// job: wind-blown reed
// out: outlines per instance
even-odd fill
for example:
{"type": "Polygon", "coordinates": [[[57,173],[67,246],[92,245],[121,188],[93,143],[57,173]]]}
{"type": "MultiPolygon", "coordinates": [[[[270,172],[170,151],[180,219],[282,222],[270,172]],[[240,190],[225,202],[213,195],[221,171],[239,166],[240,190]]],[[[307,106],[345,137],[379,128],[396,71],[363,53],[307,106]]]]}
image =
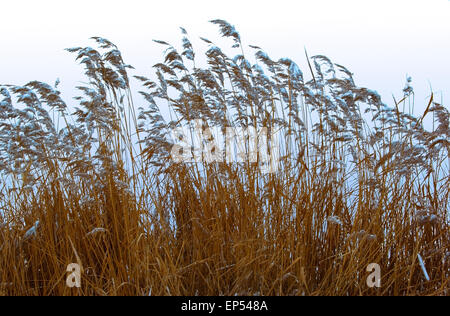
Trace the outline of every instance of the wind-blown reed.
{"type": "Polygon", "coordinates": [[[286,58],[275,61],[258,46],[244,46],[240,35],[232,25],[222,20],[213,20],[223,37],[230,38],[237,55],[232,58],[207,38],[206,67],[199,67],[191,41],[183,27],[181,50],[163,41],[154,41],[164,48],[164,60],[154,65],[155,81],[142,76],[129,77],[131,66],[125,64],[117,47],[106,39],[95,37],[96,48],[82,47],[68,49],[84,67],[87,83],[77,88],[80,93],[75,110],[61,98],[58,86],[35,81],[22,86],[0,85],[0,169],[3,179],[0,190],[0,295],[409,295],[448,295],[449,279],[449,110],[431,98],[425,112],[417,118],[403,107],[414,93],[408,81],[403,98],[391,107],[383,103],[376,91],[357,86],[350,71],[321,55],[308,58],[309,68],[305,76],[293,60],[286,58]],[[256,163],[206,163],[192,164],[174,163],[169,157],[174,141],[170,132],[175,127],[189,127],[193,133],[192,121],[201,119],[207,127],[263,127],[282,130],[280,169],[274,174],[263,174],[256,163]],[[83,268],[81,289],[66,287],[66,266],[78,262],[83,268]],[[368,288],[366,266],[377,262],[383,271],[381,288],[368,288]],[[131,86],[136,78],[142,85],[141,97],[147,103],[138,107],[131,86]],[[423,122],[432,118],[433,129],[426,129],[423,122]],[[247,58],[248,51],[254,52],[254,63],[247,58]],[[424,278],[425,268],[430,280],[424,278]]]}

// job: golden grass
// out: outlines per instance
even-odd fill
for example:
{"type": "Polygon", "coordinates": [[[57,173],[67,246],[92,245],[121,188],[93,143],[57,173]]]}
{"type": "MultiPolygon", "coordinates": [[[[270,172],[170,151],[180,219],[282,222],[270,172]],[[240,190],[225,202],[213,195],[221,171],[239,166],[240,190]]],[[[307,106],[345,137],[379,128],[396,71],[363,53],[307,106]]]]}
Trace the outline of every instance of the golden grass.
{"type": "Polygon", "coordinates": [[[295,63],[287,59],[273,61],[256,46],[256,65],[247,61],[239,34],[226,21],[216,20],[223,36],[231,38],[240,55],[233,60],[207,40],[211,46],[207,53],[208,68],[195,68],[192,46],[183,28],[183,53],[163,41],[156,41],[166,48],[164,62],[156,65],[157,81],[137,76],[147,90],[141,93],[149,103],[136,115],[127,70],[118,49],[105,39],[95,38],[100,49],[82,48],[70,49],[84,65],[89,84],[79,88],[84,96],[77,98],[79,108],[70,116],[55,87],[36,82],[21,87],[3,86],[0,121],[1,168],[4,180],[0,192],[0,295],[402,295],[448,295],[450,257],[448,215],[449,182],[448,171],[448,110],[431,99],[426,111],[419,119],[398,110],[410,100],[411,90],[405,88],[405,97],[392,108],[385,106],[373,91],[355,86],[349,71],[321,56],[311,57],[311,80],[306,82],[295,63]],[[222,163],[176,164],[169,159],[171,144],[166,132],[194,119],[201,119],[210,126],[246,126],[281,127],[283,131],[282,156],[278,173],[262,174],[257,163],[226,164],[222,163]],[[66,266],[75,262],[82,266],[82,288],[68,288],[66,266]],[[382,271],[381,288],[368,288],[366,267],[372,263],[380,264],[382,271]],[[433,131],[427,131],[421,123],[433,113],[433,131]],[[418,261],[419,253],[431,280],[426,281],[418,261]],[[159,111],[167,106],[170,110],[170,123],[159,111]]]}

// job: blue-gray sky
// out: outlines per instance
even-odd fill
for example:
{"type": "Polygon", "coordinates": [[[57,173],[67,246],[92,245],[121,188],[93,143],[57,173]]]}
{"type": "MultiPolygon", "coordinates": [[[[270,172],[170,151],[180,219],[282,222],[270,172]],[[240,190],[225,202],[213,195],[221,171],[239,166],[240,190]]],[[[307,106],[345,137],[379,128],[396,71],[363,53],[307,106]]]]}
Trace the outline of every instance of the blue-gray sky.
{"type": "MultiPolygon", "coordinates": [[[[393,93],[400,99],[406,76],[412,75],[418,109],[423,107],[430,92],[430,83],[438,96],[448,101],[450,97],[450,0],[318,0],[272,1],[234,0],[220,1],[210,0],[180,1],[98,0],[56,1],[46,0],[34,1],[16,0],[1,2],[0,31],[0,83],[24,84],[31,80],[39,80],[51,83],[61,77],[61,88],[66,95],[73,93],[73,86],[82,80],[79,67],[73,61],[73,57],[64,48],[88,44],[87,39],[92,36],[103,36],[115,42],[121,50],[126,61],[137,68],[136,74],[147,75],[151,73],[151,66],[161,60],[161,47],[150,40],[161,39],[177,44],[181,41],[178,26],[185,27],[193,39],[202,36],[214,40],[219,37],[217,27],[208,23],[210,19],[221,18],[236,26],[245,43],[261,46],[274,58],[289,57],[297,62],[306,73],[304,50],[305,46],[310,55],[323,54],[352,71],[358,84],[378,91],[387,103],[391,102],[393,93]]],[[[203,47],[199,40],[193,42],[201,52],[203,47]]]]}

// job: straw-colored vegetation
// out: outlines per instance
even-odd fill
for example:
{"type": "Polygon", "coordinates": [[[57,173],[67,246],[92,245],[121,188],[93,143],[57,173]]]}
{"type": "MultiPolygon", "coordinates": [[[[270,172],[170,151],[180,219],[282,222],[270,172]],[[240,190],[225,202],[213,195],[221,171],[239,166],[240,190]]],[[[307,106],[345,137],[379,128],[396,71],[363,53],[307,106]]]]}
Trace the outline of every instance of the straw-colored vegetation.
{"type": "Polygon", "coordinates": [[[374,91],[357,86],[348,70],[323,56],[305,57],[310,65],[304,75],[291,59],[272,60],[260,47],[243,45],[239,33],[225,21],[215,20],[223,36],[230,39],[237,56],[231,57],[207,39],[206,67],[200,67],[186,31],[182,28],[182,46],[178,49],[162,41],[154,41],[164,49],[164,60],[154,66],[156,80],[128,76],[131,67],[125,64],[117,47],[105,39],[94,37],[97,49],[87,47],[69,49],[85,69],[86,84],[77,88],[79,92],[75,107],[61,99],[57,83],[53,86],[37,81],[21,86],[2,85],[0,93],[0,168],[2,176],[0,191],[0,295],[406,295],[448,295],[450,258],[448,210],[449,190],[449,110],[431,98],[425,112],[413,117],[412,88],[407,84],[402,99],[388,107],[374,91]],[[194,128],[190,122],[197,119],[212,127],[264,127],[282,130],[280,167],[276,173],[262,173],[257,163],[174,163],[170,157],[173,141],[170,131],[179,126],[194,128]],[[66,287],[66,266],[77,262],[83,267],[81,288],[66,287]],[[378,262],[382,273],[381,288],[369,288],[366,283],[367,265],[378,262]],[[137,87],[142,82],[142,103],[131,90],[137,87]],[[418,257],[423,258],[423,270],[418,257]]]}

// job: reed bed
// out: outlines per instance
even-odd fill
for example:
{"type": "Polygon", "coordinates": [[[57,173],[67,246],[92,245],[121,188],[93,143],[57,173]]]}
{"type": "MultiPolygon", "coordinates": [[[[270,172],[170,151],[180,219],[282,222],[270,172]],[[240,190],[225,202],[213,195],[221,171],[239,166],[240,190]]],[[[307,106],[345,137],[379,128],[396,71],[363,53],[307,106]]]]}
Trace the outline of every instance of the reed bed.
{"type": "Polygon", "coordinates": [[[105,38],[93,38],[94,47],[79,47],[68,49],[85,70],[86,84],[78,87],[79,95],[70,105],[62,99],[57,86],[35,81],[22,86],[0,85],[0,102],[0,295],[420,295],[449,295],[450,240],[449,223],[449,110],[431,96],[425,112],[415,117],[412,104],[414,92],[408,80],[403,99],[386,106],[375,91],[357,86],[350,71],[324,56],[305,56],[309,66],[304,74],[292,59],[273,60],[260,47],[244,45],[239,32],[225,20],[213,20],[223,37],[230,40],[232,57],[206,38],[205,66],[200,66],[186,30],[181,28],[182,41],[179,48],[160,40],[154,41],[164,49],[163,61],[154,65],[153,79],[129,75],[133,68],[125,63],[118,48],[105,38]],[[280,158],[277,171],[270,173],[262,172],[260,161],[235,163],[202,161],[195,163],[174,162],[170,153],[176,141],[170,131],[180,127],[195,134],[194,120],[223,131],[226,127],[278,129],[280,158]],[[82,268],[81,288],[71,288],[66,285],[67,264],[78,263],[82,268]],[[367,265],[378,263],[382,272],[381,288],[367,287],[367,265]],[[131,87],[140,85],[139,97],[131,87]]]}

